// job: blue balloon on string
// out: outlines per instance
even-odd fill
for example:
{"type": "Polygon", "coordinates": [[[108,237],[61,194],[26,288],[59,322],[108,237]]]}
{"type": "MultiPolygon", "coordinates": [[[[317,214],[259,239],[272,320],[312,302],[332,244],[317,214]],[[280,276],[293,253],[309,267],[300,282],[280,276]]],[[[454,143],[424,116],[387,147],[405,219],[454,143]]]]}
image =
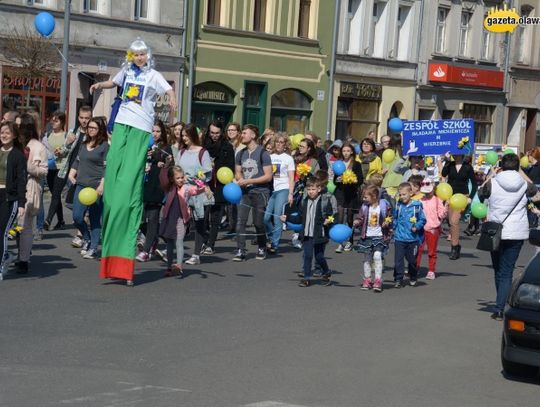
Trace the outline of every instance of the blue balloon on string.
{"type": "Polygon", "coordinates": [[[55,158],[51,158],[49,159],[48,160],[48,168],[55,169],[56,167],[56,162],[55,158]]]}
{"type": "Polygon", "coordinates": [[[333,171],[335,175],[340,176],[344,173],[346,169],[346,165],[345,164],[342,160],[337,160],[339,161],[334,162],[332,166],[333,171]]]}
{"type": "Polygon", "coordinates": [[[351,237],[352,233],[352,229],[348,226],[344,224],[337,224],[332,227],[329,232],[330,239],[340,244],[347,240],[351,237]]]}
{"type": "Polygon", "coordinates": [[[242,191],[240,187],[237,183],[232,182],[224,186],[223,191],[223,195],[226,200],[230,203],[233,204],[239,204],[242,198],[242,191]]]}
{"type": "Polygon", "coordinates": [[[150,136],[148,144],[148,149],[152,149],[153,145],[154,147],[155,142],[153,136],[150,136]]]}
{"type": "Polygon", "coordinates": [[[289,215],[287,215],[287,219],[288,219],[286,223],[288,229],[293,231],[295,232],[299,232],[302,230],[302,226],[301,222],[302,222],[301,216],[298,212],[294,212],[289,215]]]}
{"type": "Polygon", "coordinates": [[[46,12],[41,12],[36,15],[34,21],[34,25],[38,33],[45,37],[51,35],[55,28],[55,19],[50,13],[46,12]]]}
{"type": "Polygon", "coordinates": [[[400,118],[396,117],[394,117],[388,122],[388,126],[389,130],[393,133],[399,133],[403,131],[403,122],[400,118]]]}
{"type": "Polygon", "coordinates": [[[354,144],[355,153],[357,154],[357,155],[361,153],[361,148],[359,144],[354,144]]]}

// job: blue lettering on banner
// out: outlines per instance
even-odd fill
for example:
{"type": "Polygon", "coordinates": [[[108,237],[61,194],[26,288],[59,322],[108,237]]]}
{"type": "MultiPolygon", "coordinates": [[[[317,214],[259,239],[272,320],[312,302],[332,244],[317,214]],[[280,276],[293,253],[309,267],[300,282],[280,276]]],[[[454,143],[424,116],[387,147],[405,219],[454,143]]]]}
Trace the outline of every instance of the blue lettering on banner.
{"type": "Polygon", "coordinates": [[[444,154],[448,152],[455,155],[469,155],[474,153],[474,120],[470,119],[452,119],[450,120],[437,120],[403,121],[403,154],[411,156],[432,155],[444,154]]]}

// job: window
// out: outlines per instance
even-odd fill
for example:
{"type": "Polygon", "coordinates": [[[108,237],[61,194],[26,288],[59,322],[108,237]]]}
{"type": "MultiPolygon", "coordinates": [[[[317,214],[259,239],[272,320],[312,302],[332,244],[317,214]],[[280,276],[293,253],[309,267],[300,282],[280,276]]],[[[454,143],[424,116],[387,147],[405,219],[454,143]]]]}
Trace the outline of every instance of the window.
{"type": "Polygon", "coordinates": [[[432,120],[434,115],[435,111],[434,109],[419,109],[418,116],[418,120],[432,120]]]}
{"type": "Polygon", "coordinates": [[[298,25],[298,37],[307,38],[309,37],[309,26],[310,14],[311,0],[300,0],[299,16],[298,25]]]}
{"type": "Polygon", "coordinates": [[[348,12],[346,22],[346,26],[344,30],[343,44],[341,48],[342,52],[352,54],[358,55],[360,52],[362,25],[363,27],[362,20],[363,18],[360,6],[361,4],[361,0],[348,0],[348,12]]]}
{"type": "MultiPolygon", "coordinates": [[[[491,61],[493,58],[492,41],[492,37],[491,32],[487,30],[483,27],[482,31],[481,48],[481,59],[487,61],[491,61]]],[[[487,13],[484,17],[484,21],[486,17],[487,19],[487,13]]]]}
{"type": "Polygon", "coordinates": [[[284,89],[274,94],[271,99],[271,113],[270,126],[279,131],[285,131],[290,134],[305,133],[309,128],[309,121],[311,114],[311,99],[302,92],[294,89],[284,89]]]}
{"type": "Polygon", "coordinates": [[[382,58],[384,55],[384,45],[385,37],[387,32],[386,23],[386,10],[387,2],[375,1],[373,5],[371,27],[370,34],[369,49],[372,54],[372,56],[382,58]]]}
{"type": "Polygon", "coordinates": [[[85,13],[92,12],[98,12],[98,0],[84,0],[83,5],[83,10],[85,13]]]}
{"type": "Polygon", "coordinates": [[[465,104],[463,108],[463,112],[462,114],[463,118],[469,118],[474,119],[475,127],[475,143],[490,143],[491,139],[491,135],[492,117],[493,109],[491,106],[483,105],[465,104]]]}
{"type": "Polygon", "coordinates": [[[263,32],[265,31],[266,15],[266,0],[255,0],[254,5],[254,12],[253,29],[254,31],[263,32]]]}
{"type": "MultiPolygon", "coordinates": [[[[523,25],[519,25],[514,32],[516,39],[515,48],[515,58],[516,62],[523,64],[527,63],[529,49],[530,47],[528,38],[530,31],[531,27],[527,28],[527,26],[523,25]]],[[[521,9],[521,17],[529,17],[532,13],[532,8],[528,6],[523,6],[521,9]]]]}
{"type": "Polygon", "coordinates": [[[469,51],[469,44],[470,22],[472,14],[473,13],[462,11],[461,15],[460,30],[460,34],[459,51],[458,55],[463,56],[467,56],[469,51]]]}
{"type": "Polygon", "coordinates": [[[135,0],[135,20],[143,19],[147,19],[149,18],[148,7],[148,0],[135,0]]]}
{"type": "Polygon", "coordinates": [[[212,25],[220,25],[221,5],[221,0],[208,0],[207,19],[207,24],[212,25]]]}
{"type": "Polygon", "coordinates": [[[397,28],[395,45],[390,57],[404,61],[408,60],[411,46],[411,41],[410,41],[412,30],[412,15],[410,6],[400,5],[398,9],[397,28]]]}
{"type": "Polygon", "coordinates": [[[446,23],[448,15],[449,9],[440,7],[438,10],[437,22],[435,44],[435,52],[442,54],[446,53],[446,23]]]}
{"type": "Polygon", "coordinates": [[[57,7],[57,0],[27,0],[27,5],[34,5],[42,7],[55,8],[57,7]]]}

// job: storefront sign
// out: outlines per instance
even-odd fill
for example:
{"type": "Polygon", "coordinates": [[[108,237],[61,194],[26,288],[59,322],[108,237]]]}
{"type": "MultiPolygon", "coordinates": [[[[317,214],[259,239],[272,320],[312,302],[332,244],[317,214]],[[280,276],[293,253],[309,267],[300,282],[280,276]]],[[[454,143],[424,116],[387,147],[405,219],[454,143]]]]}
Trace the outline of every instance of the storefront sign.
{"type": "Polygon", "coordinates": [[[211,82],[207,82],[196,86],[193,93],[193,99],[198,102],[217,103],[233,103],[234,96],[227,88],[222,85],[218,83],[211,82]]]}
{"type": "Polygon", "coordinates": [[[347,97],[356,99],[371,100],[375,100],[379,101],[382,97],[382,86],[380,85],[359,83],[347,82],[340,82],[340,97],[347,97]]]}
{"type": "Polygon", "coordinates": [[[403,121],[403,154],[411,156],[432,155],[444,154],[448,152],[457,155],[468,155],[473,153],[474,149],[474,120],[470,119],[460,119],[456,120],[437,120],[403,121]]]}
{"type": "Polygon", "coordinates": [[[490,70],[471,68],[467,68],[441,63],[435,63],[433,62],[429,64],[429,81],[433,82],[455,84],[476,87],[485,87],[502,89],[504,85],[504,73],[497,70],[490,70]]]}
{"type": "Polygon", "coordinates": [[[4,71],[2,79],[2,88],[12,90],[28,90],[29,86],[31,91],[37,91],[58,92],[60,91],[61,83],[60,79],[56,77],[29,77],[22,75],[4,71]]]}

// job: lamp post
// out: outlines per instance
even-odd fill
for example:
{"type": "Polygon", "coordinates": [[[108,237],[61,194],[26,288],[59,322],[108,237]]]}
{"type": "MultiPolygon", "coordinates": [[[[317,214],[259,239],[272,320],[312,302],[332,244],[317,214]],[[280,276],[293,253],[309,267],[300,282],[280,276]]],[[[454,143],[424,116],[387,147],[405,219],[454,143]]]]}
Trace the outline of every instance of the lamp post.
{"type": "Polygon", "coordinates": [[[64,25],[63,52],[62,64],[61,79],[60,102],[60,110],[64,112],[66,111],[67,88],[68,78],[68,68],[69,46],[70,24],[70,16],[71,0],[65,0],[64,11],[64,25]]]}

